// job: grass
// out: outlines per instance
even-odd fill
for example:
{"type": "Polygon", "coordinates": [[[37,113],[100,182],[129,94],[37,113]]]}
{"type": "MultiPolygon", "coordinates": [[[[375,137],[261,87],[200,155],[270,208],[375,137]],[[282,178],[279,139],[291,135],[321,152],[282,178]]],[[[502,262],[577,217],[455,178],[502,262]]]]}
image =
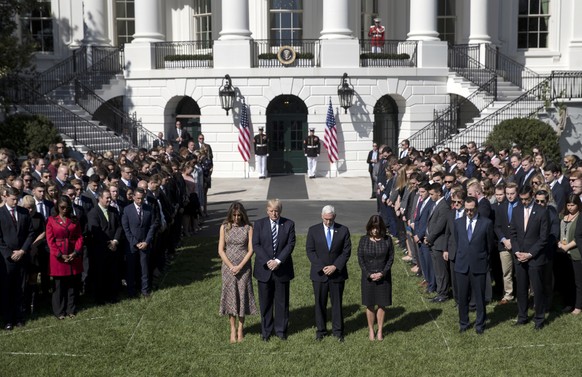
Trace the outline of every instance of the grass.
{"type": "MultiPolygon", "coordinates": [[[[195,238],[186,245],[150,300],[125,300],[116,305],[92,306],[86,302],[76,319],[57,321],[47,311],[27,323],[26,327],[9,332],[0,332],[0,376],[273,376],[363,376],[367,375],[506,376],[578,375],[582,328],[581,318],[567,315],[550,314],[548,326],[543,331],[535,332],[532,326],[511,327],[518,308],[512,304],[501,307],[489,306],[487,328],[483,336],[471,332],[458,334],[458,317],[452,302],[432,304],[416,285],[417,279],[409,275],[407,265],[400,260],[401,253],[397,253],[393,269],[393,306],[388,309],[385,340],[381,343],[368,341],[364,309],[360,304],[360,276],[355,249],[349,262],[350,275],[344,296],[346,342],[341,344],[330,337],[321,342],[314,342],[313,296],[304,246],[306,237],[300,236],[294,253],[296,277],[291,284],[290,336],[286,343],[275,338],[267,343],[260,341],[259,316],[247,317],[246,338],[242,344],[230,345],[228,318],[217,315],[221,284],[220,268],[215,239],[195,238]]],[[[353,243],[357,245],[358,237],[354,236],[353,243]]]]}

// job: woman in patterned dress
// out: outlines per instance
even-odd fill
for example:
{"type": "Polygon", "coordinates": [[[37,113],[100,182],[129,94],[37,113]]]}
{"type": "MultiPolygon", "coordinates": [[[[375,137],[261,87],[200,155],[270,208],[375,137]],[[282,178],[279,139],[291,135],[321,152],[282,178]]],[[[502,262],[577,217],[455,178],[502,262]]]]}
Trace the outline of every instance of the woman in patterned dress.
{"type": "Polygon", "coordinates": [[[243,338],[244,316],[257,313],[251,280],[252,273],[250,261],[253,253],[252,246],[252,229],[245,209],[241,203],[235,201],[228,210],[227,217],[221,226],[218,250],[219,255],[222,260],[222,289],[219,314],[224,315],[229,315],[230,327],[230,343],[241,342],[243,338]],[[235,321],[238,317],[238,327],[235,321]]]}
{"type": "Polygon", "coordinates": [[[392,304],[392,293],[391,268],[394,258],[394,253],[392,239],[388,236],[385,224],[381,217],[377,215],[372,215],[366,226],[366,235],[361,238],[358,247],[358,261],[362,271],[361,282],[362,304],[366,306],[366,315],[368,324],[370,340],[383,340],[383,326],[385,314],[385,307],[392,304]],[[374,331],[374,322],[377,322],[377,335],[374,331]]]}

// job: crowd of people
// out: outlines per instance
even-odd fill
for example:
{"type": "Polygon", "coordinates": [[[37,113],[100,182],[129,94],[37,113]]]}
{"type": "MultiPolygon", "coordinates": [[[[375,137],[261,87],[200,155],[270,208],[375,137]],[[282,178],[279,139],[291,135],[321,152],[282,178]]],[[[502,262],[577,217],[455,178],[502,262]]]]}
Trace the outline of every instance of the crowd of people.
{"type": "Polygon", "coordinates": [[[207,192],[210,187],[213,166],[210,146],[203,144],[204,136],[200,135],[196,145],[187,134],[179,132],[179,136],[166,140],[160,137],[149,150],[139,149],[122,150],[115,158],[112,152],[99,154],[88,150],[80,160],[70,157],[64,142],[51,145],[46,156],[32,151],[22,161],[10,149],[0,148],[0,287],[3,327],[8,330],[25,325],[25,320],[44,302],[52,300],[53,315],[62,320],[76,316],[79,295],[86,295],[99,304],[118,301],[120,297],[149,297],[156,282],[174,257],[183,236],[189,236],[199,231],[207,214],[207,192]]]}

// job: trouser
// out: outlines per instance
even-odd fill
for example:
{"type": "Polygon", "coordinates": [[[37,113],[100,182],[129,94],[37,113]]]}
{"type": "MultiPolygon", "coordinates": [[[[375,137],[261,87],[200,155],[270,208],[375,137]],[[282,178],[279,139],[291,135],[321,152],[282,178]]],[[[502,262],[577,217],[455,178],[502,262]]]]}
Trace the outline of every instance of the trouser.
{"type": "Polygon", "coordinates": [[[438,296],[448,296],[450,287],[450,283],[447,262],[443,258],[443,250],[435,250],[431,248],[430,251],[432,263],[434,268],[436,287],[436,292],[438,296]]]}
{"type": "Polygon", "coordinates": [[[80,275],[72,275],[70,276],[65,276],[53,277],[55,287],[52,298],[52,302],[53,312],[55,316],[74,315],[76,312],[76,303],[79,295],[80,275]]]}
{"type": "Polygon", "coordinates": [[[255,155],[256,164],[256,168],[259,175],[259,177],[266,177],[267,173],[267,155],[255,155]]]}
{"type": "Polygon", "coordinates": [[[317,157],[307,157],[308,171],[308,176],[311,177],[315,177],[317,168],[317,157]]]}
{"type": "Polygon", "coordinates": [[[343,336],[344,329],[343,310],[343,293],[345,285],[345,282],[319,282],[313,281],[313,286],[315,301],[315,310],[316,332],[316,336],[322,336],[327,334],[326,324],[327,320],[327,310],[328,294],[331,299],[332,319],[332,331],[333,335],[339,337],[343,336]]]}
{"type": "Polygon", "coordinates": [[[572,260],[572,265],[574,273],[575,287],[576,294],[575,295],[575,301],[574,308],[578,309],[582,309],[582,261],[578,260],[572,260]]]}
{"type": "Polygon", "coordinates": [[[274,329],[277,336],[287,336],[289,316],[289,293],[290,281],[282,282],[272,279],[266,282],[258,281],[258,288],[261,319],[261,329],[262,337],[266,338],[270,337],[274,329]]]}
{"type": "Polygon", "coordinates": [[[545,318],[545,313],[544,280],[543,278],[545,266],[530,266],[528,262],[520,262],[515,258],[516,281],[517,285],[516,293],[518,309],[518,322],[526,322],[528,318],[528,294],[530,283],[532,288],[534,296],[534,306],[535,308],[534,321],[536,325],[541,325],[545,318]]]}
{"type": "Polygon", "coordinates": [[[513,272],[514,265],[513,262],[513,258],[511,252],[505,250],[499,252],[503,281],[503,299],[508,300],[514,300],[513,272]]]}
{"type": "Polygon", "coordinates": [[[436,281],[434,272],[434,268],[432,264],[432,259],[430,254],[430,250],[426,244],[420,244],[419,249],[419,259],[421,263],[421,268],[424,278],[428,282],[427,288],[427,292],[431,293],[436,291],[436,281]]]}
{"type": "Polygon", "coordinates": [[[474,274],[469,271],[468,273],[463,273],[455,272],[458,292],[458,308],[460,329],[466,329],[469,325],[469,296],[475,301],[477,316],[475,324],[476,329],[480,330],[484,328],[486,317],[485,292],[486,280],[486,274],[474,274]]]}
{"type": "Polygon", "coordinates": [[[126,253],[127,275],[126,282],[127,280],[128,295],[131,297],[135,296],[137,292],[138,277],[140,277],[139,282],[142,294],[147,294],[151,293],[151,284],[149,266],[149,261],[150,257],[149,253],[142,251],[135,251],[137,252],[126,253]]]}
{"type": "MultiPolygon", "coordinates": [[[[0,292],[3,315],[6,323],[14,324],[23,321],[23,315],[22,308],[24,293],[24,289],[26,282],[26,259],[23,259],[17,263],[10,260],[4,260],[0,267],[4,270],[0,272],[0,292]]],[[[5,258],[1,254],[0,258],[5,258]]]]}

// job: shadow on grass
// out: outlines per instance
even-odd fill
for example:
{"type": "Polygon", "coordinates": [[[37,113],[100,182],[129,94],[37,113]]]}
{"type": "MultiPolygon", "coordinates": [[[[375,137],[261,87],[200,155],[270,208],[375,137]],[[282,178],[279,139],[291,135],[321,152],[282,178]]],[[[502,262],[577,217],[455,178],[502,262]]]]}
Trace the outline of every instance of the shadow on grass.
{"type": "Polygon", "coordinates": [[[444,310],[435,308],[433,309],[423,310],[421,311],[409,312],[402,316],[397,320],[388,324],[387,326],[391,332],[408,332],[412,331],[417,327],[423,326],[427,323],[432,321],[439,317],[444,310]]]}

